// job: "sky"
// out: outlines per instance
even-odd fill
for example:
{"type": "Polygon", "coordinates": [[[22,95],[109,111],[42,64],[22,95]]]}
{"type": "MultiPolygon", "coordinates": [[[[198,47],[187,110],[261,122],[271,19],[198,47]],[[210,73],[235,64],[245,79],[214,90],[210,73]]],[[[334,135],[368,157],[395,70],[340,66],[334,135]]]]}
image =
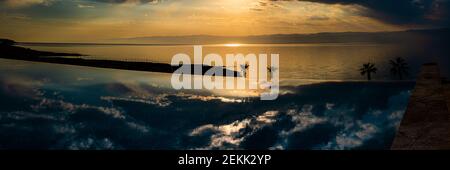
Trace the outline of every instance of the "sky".
{"type": "Polygon", "coordinates": [[[271,34],[296,34],[324,32],[337,32],[356,31],[360,32],[393,31],[409,29],[444,27],[448,26],[448,12],[450,0],[69,0],[0,0],[0,37],[13,39],[17,41],[56,42],[92,42],[118,38],[125,38],[155,36],[206,35],[237,36],[271,34]]]}

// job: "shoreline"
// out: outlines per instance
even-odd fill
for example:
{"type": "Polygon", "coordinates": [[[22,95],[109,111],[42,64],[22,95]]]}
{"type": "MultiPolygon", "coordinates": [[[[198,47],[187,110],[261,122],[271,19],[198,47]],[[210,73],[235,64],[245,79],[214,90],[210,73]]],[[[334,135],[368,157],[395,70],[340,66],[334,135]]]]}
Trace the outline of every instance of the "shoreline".
{"type": "MultiPolygon", "coordinates": [[[[59,53],[33,50],[28,48],[14,46],[0,45],[0,58],[18,60],[27,61],[69,65],[82,66],[101,68],[115,69],[135,71],[155,72],[166,73],[172,73],[176,70],[182,66],[175,66],[168,64],[162,63],[140,62],[124,61],[106,60],[86,59],[80,58],[87,55],[72,53],[59,53]],[[77,57],[75,58],[67,58],[69,57],[77,57]]],[[[241,77],[240,73],[236,71],[227,69],[223,67],[218,66],[214,66],[202,65],[202,75],[204,75],[208,70],[213,69],[221,69],[226,77],[227,76],[230,75],[234,77],[241,77]]],[[[189,66],[192,68],[191,73],[195,74],[194,70],[193,65],[189,66]]]]}

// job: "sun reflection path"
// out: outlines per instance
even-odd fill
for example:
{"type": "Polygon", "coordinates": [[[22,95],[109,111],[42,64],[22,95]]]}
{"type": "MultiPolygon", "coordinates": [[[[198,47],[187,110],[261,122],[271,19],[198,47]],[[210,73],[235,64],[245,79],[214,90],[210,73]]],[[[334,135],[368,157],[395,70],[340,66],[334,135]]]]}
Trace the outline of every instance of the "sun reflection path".
{"type": "Polygon", "coordinates": [[[238,47],[242,45],[237,43],[236,43],[233,43],[229,44],[224,44],[224,46],[229,47],[238,47]]]}

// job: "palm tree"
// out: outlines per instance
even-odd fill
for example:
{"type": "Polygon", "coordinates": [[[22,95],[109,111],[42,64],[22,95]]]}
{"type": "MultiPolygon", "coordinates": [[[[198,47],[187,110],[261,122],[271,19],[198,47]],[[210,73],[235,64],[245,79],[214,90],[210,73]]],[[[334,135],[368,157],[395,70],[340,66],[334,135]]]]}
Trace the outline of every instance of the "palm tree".
{"type": "Polygon", "coordinates": [[[270,79],[272,79],[273,75],[273,73],[277,71],[277,68],[273,66],[268,66],[267,69],[269,73],[270,79]]]}
{"type": "Polygon", "coordinates": [[[402,80],[404,75],[408,75],[409,74],[408,69],[409,69],[408,65],[403,58],[399,57],[394,60],[390,60],[390,63],[392,67],[391,69],[391,73],[395,76],[398,76],[399,79],[402,80]]]}
{"type": "Polygon", "coordinates": [[[360,68],[360,72],[362,76],[367,75],[367,79],[370,80],[371,80],[371,75],[372,73],[376,73],[377,69],[375,66],[375,64],[368,62],[370,63],[362,64],[364,65],[360,68]]]}
{"type": "Polygon", "coordinates": [[[249,67],[249,64],[247,63],[239,66],[241,66],[241,69],[243,73],[244,77],[247,77],[247,71],[249,67]]]}

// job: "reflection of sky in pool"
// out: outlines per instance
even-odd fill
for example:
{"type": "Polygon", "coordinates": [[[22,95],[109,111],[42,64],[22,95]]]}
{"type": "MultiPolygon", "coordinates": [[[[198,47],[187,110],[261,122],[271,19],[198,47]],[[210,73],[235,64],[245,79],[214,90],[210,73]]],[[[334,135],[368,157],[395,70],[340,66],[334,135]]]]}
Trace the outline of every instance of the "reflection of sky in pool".
{"type": "Polygon", "coordinates": [[[170,88],[169,74],[135,72],[26,62],[0,59],[0,107],[0,148],[104,149],[328,149],[386,149],[392,141],[396,129],[401,119],[414,83],[408,82],[341,82],[313,83],[301,85],[283,84],[281,90],[286,92],[274,101],[261,101],[257,98],[245,98],[221,95],[211,91],[175,91],[170,88]]]}

